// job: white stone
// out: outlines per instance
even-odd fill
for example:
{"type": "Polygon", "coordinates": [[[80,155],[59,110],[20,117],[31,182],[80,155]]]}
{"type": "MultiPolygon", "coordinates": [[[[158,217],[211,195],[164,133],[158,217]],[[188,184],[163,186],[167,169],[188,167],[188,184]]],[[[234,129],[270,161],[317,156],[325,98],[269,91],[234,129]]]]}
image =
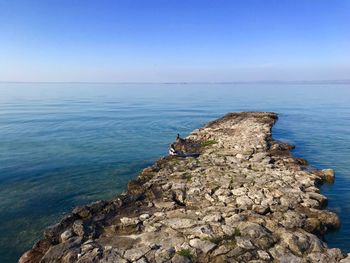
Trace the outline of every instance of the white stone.
{"type": "Polygon", "coordinates": [[[217,245],[207,240],[193,239],[189,241],[190,245],[191,246],[195,248],[199,249],[204,253],[206,254],[207,253],[214,249],[216,246],[217,245]]]}

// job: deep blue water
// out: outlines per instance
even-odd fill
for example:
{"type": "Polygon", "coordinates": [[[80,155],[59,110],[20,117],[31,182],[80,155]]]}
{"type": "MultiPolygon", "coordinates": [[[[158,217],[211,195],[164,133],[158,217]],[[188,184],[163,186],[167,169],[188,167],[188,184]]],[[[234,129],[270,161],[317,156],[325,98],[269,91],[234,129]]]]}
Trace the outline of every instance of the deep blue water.
{"type": "Polygon", "coordinates": [[[350,251],[350,84],[165,84],[81,84],[13,83],[0,83],[0,262],[13,262],[39,238],[45,227],[58,221],[59,217],[76,206],[100,199],[107,199],[124,190],[128,180],[136,176],[139,171],[167,153],[168,146],[178,132],[183,135],[211,120],[231,111],[276,111],[280,116],[274,130],[274,138],[288,141],[296,145],[295,155],[305,158],[316,168],[333,168],[337,171],[335,184],[322,186],[322,191],[329,199],[329,208],[340,215],[342,226],[340,230],[326,236],[329,246],[342,248],[346,253],[350,251]]]}

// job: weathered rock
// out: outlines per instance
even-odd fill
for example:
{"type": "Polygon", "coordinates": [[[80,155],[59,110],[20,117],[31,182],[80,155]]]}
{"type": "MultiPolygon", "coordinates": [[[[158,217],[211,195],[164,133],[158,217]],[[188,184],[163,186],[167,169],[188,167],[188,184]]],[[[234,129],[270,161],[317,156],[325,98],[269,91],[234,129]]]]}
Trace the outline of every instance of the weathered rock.
{"type": "Polygon", "coordinates": [[[141,221],[137,218],[132,218],[124,217],[120,219],[122,225],[125,226],[129,226],[136,225],[141,221]]]}
{"type": "Polygon", "coordinates": [[[199,249],[204,253],[206,254],[207,253],[214,249],[216,246],[217,245],[207,240],[193,239],[189,241],[190,246],[191,246],[197,249],[199,249]]]}
{"type": "Polygon", "coordinates": [[[241,196],[237,197],[236,202],[239,208],[243,209],[247,209],[251,208],[254,203],[248,196],[242,195],[244,196],[241,196]]]}
{"type": "Polygon", "coordinates": [[[284,232],[280,237],[282,241],[285,245],[285,247],[288,247],[295,255],[302,256],[304,252],[308,250],[310,246],[310,241],[307,235],[304,234],[299,232],[290,233],[288,232],[284,232]]]}
{"type": "Polygon", "coordinates": [[[323,177],[325,181],[329,183],[333,183],[335,178],[335,173],[333,169],[324,169],[320,172],[322,172],[323,177]]]}
{"type": "Polygon", "coordinates": [[[224,254],[228,253],[232,248],[230,246],[226,245],[222,245],[216,249],[215,250],[212,255],[214,257],[224,254]]]}
{"type": "Polygon", "coordinates": [[[79,247],[81,244],[81,238],[77,237],[73,238],[67,242],[61,243],[55,246],[50,247],[46,254],[42,257],[41,262],[58,262],[63,261],[64,258],[68,259],[67,258],[68,253],[69,255],[69,259],[71,260],[66,260],[66,262],[72,262],[72,260],[76,260],[78,256],[79,251],[79,247]]]}
{"type": "Polygon", "coordinates": [[[123,256],[126,259],[131,261],[135,261],[140,259],[142,257],[148,252],[152,249],[151,248],[146,246],[142,246],[144,247],[139,247],[127,250],[125,252],[123,256]]]}
{"type": "Polygon", "coordinates": [[[237,246],[245,250],[251,250],[255,248],[251,241],[247,238],[238,237],[236,238],[237,242],[237,246]]]}
{"type": "Polygon", "coordinates": [[[61,236],[61,242],[64,242],[68,240],[72,237],[74,236],[74,231],[73,233],[72,229],[69,229],[65,231],[61,234],[60,238],[61,236]]]}
{"type": "Polygon", "coordinates": [[[91,213],[88,207],[84,206],[80,207],[76,207],[73,211],[73,214],[77,214],[79,217],[83,218],[87,218],[91,216],[91,213]]]}
{"type": "Polygon", "coordinates": [[[170,246],[169,248],[165,249],[160,249],[155,252],[155,260],[153,260],[157,263],[166,262],[170,260],[173,256],[175,254],[175,250],[174,247],[170,246]]]}
{"type": "Polygon", "coordinates": [[[205,216],[203,219],[204,222],[220,222],[222,219],[222,215],[221,217],[220,213],[215,213],[217,214],[213,214],[205,216]]]}
{"type": "Polygon", "coordinates": [[[163,221],[163,225],[164,224],[174,229],[178,229],[189,228],[195,226],[197,223],[198,222],[192,219],[184,218],[173,218],[163,221]]]}
{"type": "Polygon", "coordinates": [[[99,260],[100,263],[116,263],[114,262],[123,263],[128,263],[128,261],[120,256],[119,254],[114,251],[111,251],[104,253],[103,257],[100,259],[99,260]]]}
{"type": "Polygon", "coordinates": [[[173,148],[181,155],[162,157],[152,166],[143,170],[139,177],[129,183],[127,191],[108,201],[99,201],[75,209],[58,223],[46,230],[43,239],[36,243],[33,248],[21,257],[20,263],[73,262],[122,262],[152,263],[229,262],[349,262],[349,256],[345,257],[339,249],[329,249],[322,239],[327,230],[339,227],[339,219],[337,215],[324,209],[327,204],[327,198],[321,194],[317,187],[324,181],[330,182],[334,180],[334,171],[330,169],[319,171],[311,169],[304,169],[307,164],[305,160],[293,157],[289,152],[293,146],[272,140],[271,129],[278,116],[273,113],[256,113],[231,113],[198,129],[184,139],[178,138],[173,148]]]}
{"type": "Polygon", "coordinates": [[[190,258],[182,256],[178,255],[180,254],[175,254],[175,255],[171,260],[172,263],[191,263],[191,262],[190,258]]]}
{"type": "Polygon", "coordinates": [[[346,258],[345,258],[339,261],[342,263],[350,263],[350,253],[348,253],[346,258]]]}
{"type": "Polygon", "coordinates": [[[77,235],[81,237],[83,237],[87,230],[86,231],[86,227],[83,221],[81,220],[76,220],[73,224],[73,232],[77,235]]]}
{"type": "Polygon", "coordinates": [[[257,251],[259,259],[267,261],[271,259],[270,255],[266,251],[260,250],[257,251]]]}

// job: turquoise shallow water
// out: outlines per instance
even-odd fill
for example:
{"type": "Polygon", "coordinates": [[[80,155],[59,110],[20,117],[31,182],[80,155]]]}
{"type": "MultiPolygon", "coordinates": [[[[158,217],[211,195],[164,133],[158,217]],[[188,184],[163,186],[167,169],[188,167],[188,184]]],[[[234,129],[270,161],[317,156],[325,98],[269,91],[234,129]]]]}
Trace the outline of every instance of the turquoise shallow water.
{"type": "Polygon", "coordinates": [[[279,120],[273,130],[275,138],[289,141],[297,146],[293,154],[307,159],[316,168],[334,168],[336,172],[336,184],[323,186],[322,191],[329,199],[329,208],[340,215],[342,226],[340,230],[330,233],[326,238],[330,247],[341,247],[346,253],[350,251],[350,84],[126,84],[90,84],[0,83],[0,262],[15,262],[20,254],[29,248],[40,236],[45,227],[58,221],[59,217],[76,206],[100,199],[107,199],[124,190],[128,180],[136,176],[139,171],[167,153],[168,145],[175,137],[177,132],[184,135],[227,112],[238,111],[276,111],[279,115],[279,120]]]}

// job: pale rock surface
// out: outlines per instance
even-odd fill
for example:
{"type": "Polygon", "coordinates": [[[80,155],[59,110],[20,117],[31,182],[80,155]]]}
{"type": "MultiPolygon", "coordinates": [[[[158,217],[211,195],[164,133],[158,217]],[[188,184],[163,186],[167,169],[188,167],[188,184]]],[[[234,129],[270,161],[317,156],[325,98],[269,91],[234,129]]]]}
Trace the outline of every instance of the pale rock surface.
{"type": "Polygon", "coordinates": [[[199,153],[199,156],[186,158],[169,156],[160,159],[152,166],[143,170],[137,179],[129,182],[127,191],[108,201],[100,201],[75,209],[58,223],[45,231],[43,238],[21,257],[20,263],[35,262],[60,262],[64,263],[113,262],[161,263],[220,262],[323,262],[350,262],[350,256],[343,255],[339,249],[329,249],[321,239],[327,230],[339,227],[339,220],[336,214],[323,209],[327,204],[327,198],[320,194],[318,187],[321,182],[334,180],[334,171],[329,169],[321,171],[306,169],[307,161],[293,157],[290,153],[292,146],[272,140],[271,129],[277,118],[276,113],[231,113],[194,131],[182,142],[181,149],[190,149],[199,153]]]}

